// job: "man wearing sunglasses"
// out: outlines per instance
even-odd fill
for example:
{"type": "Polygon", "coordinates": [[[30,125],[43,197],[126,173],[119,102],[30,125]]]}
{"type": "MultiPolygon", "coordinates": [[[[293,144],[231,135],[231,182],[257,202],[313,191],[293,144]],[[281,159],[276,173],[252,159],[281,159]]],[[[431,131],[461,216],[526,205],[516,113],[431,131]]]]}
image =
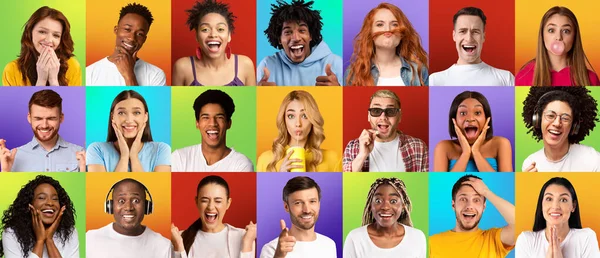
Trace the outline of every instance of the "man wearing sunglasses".
{"type": "Polygon", "coordinates": [[[349,142],[344,152],[343,167],[343,172],[427,172],[429,168],[428,161],[428,151],[427,147],[423,141],[417,138],[402,133],[397,128],[401,120],[401,106],[399,98],[394,92],[387,90],[379,90],[372,95],[368,112],[368,119],[372,128],[363,130],[358,138],[349,142]]]}

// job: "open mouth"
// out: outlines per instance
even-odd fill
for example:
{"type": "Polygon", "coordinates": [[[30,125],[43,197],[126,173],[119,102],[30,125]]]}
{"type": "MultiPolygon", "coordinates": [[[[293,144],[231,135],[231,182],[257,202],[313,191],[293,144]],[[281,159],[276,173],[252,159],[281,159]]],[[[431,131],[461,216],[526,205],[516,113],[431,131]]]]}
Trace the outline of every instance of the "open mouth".
{"type": "Polygon", "coordinates": [[[122,41],[123,48],[124,46],[127,50],[131,50],[135,48],[135,44],[131,43],[133,42],[128,42],[122,41]]]}
{"type": "Polygon", "coordinates": [[[46,135],[48,135],[52,133],[53,129],[51,128],[38,128],[37,130],[39,134],[46,135]]]}
{"type": "Polygon", "coordinates": [[[218,139],[219,134],[218,130],[209,130],[207,131],[206,132],[206,133],[208,137],[208,139],[214,140],[218,139]]]}
{"type": "Polygon", "coordinates": [[[562,213],[556,212],[552,212],[549,214],[551,218],[556,219],[560,218],[561,216],[562,218],[562,213]]]}
{"type": "Polygon", "coordinates": [[[549,133],[556,136],[559,136],[563,133],[557,130],[550,129],[549,131],[548,129],[548,133],[549,133]]]}
{"type": "Polygon", "coordinates": [[[218,213],[205,213],[205,218],[207,223],[215,223],[217,219],[218,213]]]}
{"type": "Polygon", "coordinates": [[[463,217],[467,220],[472,220],[476,217],[476,213],[469,212],[466,212],[462,213],[463,217]]]}
{"type": "Polygon", "coordinates": [[[382,133],[384,134],[388,132],[390,128],[390,125],[388,124],[377,124],[377,133],[378,131],[377,135],[381,134],[382,133]]]}
{"type": "Polygon", "coordinates": [[[130,132],[128,133],[135,132],[136,132],[137,128],[137,125],[123,125],[122,127],[124,132],[130,132]]]}
{"type": "Polygon", "coordinates": [[[41,210],[41,213],[44,215],[42,216],[49,217],[53,217],[55,213],[55,210],[53,209],[43,209],[45,210],[41,210]]]}
{"type": "Polygon", "coordinates": [[[131,214],[124,214],[126,215],[122,215],[123,220],[126,222],[131,222],[135,219],[135,215],[131,214]]]}
{"type": "Polygon", "coordinates": [[[208,41],[207,43],[209,51],[214,53],[219,51],[221,44],[220,42],[216,41],[208,41]]]}
{"type": "Polygon", "coordinates": [[[378,214],[380,218],[385,219],[383,220],[388,220],[392,218],[393,216],[393,214],[389,214],[385,213],[387,214],[379,213],[381,214],[378,214]]]}
{"type": "Polygon", "coordinates": [[[463,50],[468,53],[474,53],[476,49],[476,45],[462,45],[463,50]]]}
{"type": "Polygon", "coordinates": [[[477,136],[478,131],[478,127],[477,126],[469,125],[464,128],[465,134],[466,137],[472,139],[476,138],[478,135],[477,136]]]}
{"type": "Polygon", "coordinates": [[[306,222],[311,222],[313,218],[313,215],[311,214],[304,214],[306,215],[301,215],[300,217],[301,221],[306,222]]]}
{"type": "Polygon", "coordinates": [[[293,56],[298,57],[302,57],[304,53],[304,46],[302,45],[293,45],[290,47],[290,51],[293,56]]]}

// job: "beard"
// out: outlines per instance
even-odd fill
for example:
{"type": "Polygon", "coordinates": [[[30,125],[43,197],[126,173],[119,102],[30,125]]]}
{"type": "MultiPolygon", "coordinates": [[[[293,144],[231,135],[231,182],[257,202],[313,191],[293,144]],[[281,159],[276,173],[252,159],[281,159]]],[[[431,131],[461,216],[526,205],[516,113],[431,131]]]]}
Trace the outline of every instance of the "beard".
{"type": "Polygon", "coordinates": [[[463,222],[462,220],[458,219],[457,220],[459,228],[463,230],[464,231],[469,231],[475,229],[473,228],[477,228],[479,223],[481,219],[481,217],[475,221],[472,225],[468,225],[463,222]]]}
{"type": "Polygon", "coordinates": [[[32,128],[32,130],[36,139],[40,142],[47,142],[51,141],[57,137],[58,133],[59,127],[53,128],[55,127],[50,127],[44,128],[40,126],[39,126],[35,128],[32,128]],[[52,130],[50,135],[46,136],[41,135],[38,131],[38,130],[42,130],[40,129],[50,129],[52,130]]]}
{"type": "Polygon", "coordinates": [[[308,230],[313,229],[318,218],[318,215],[313,213],[307,213],[309,214],[304,213],[300,215],[296,217],[297,216],[291,216],[291,218],[292,224],[304,230],[308,230]],[[299,217],[303,215],[313,215],[313,219],[312,222],[308,223],[303,223],[299,217]]]}

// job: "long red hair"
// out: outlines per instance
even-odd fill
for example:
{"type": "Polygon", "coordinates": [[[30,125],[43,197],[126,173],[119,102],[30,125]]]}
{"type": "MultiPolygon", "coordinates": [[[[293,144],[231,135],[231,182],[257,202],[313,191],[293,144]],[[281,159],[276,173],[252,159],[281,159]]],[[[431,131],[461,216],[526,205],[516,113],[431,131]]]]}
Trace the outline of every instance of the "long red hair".
{"type": "Polygon", "coordinates": [[[360,31],[354,40],[354,49],[349,68],[346,85],[355,86],[374,86],[374,81],[371,74],[371,61],[375,54],[375,50],[373,38],[372,27],[376,12],[381,9],[387,9],[391,11],[400,24],[400,29],[402,37],[400,44],[396,48],[396,53],[407,61],[417,65],[417,69],[412,69],[413,78],[419,78],[420,85],[423,86],[424,82],[422,75],[422,70],[427,68],[427,54],[421,45],[421,40],[419,35],[403,12],[397,6],[387,3],[381,3],[367,14],[360,31]]]}

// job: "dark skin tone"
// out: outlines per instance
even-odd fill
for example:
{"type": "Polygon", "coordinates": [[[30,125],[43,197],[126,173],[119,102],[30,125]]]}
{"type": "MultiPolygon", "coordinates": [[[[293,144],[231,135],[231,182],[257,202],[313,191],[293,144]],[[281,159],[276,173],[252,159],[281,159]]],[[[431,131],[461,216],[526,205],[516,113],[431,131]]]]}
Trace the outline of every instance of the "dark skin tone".
{"type": "Polygon", "coordinates": [[[49,257],[62,257],[53,240],[53,237],[59,225],[66,207],[65,206],[59,207],[58,195],[54,187],[46,183],[38,185],[34,191],[34,198],[29,206],[32,220],[33,229],[36,237],[36,241],[32,251],[35,254],[39,257],[42,257],[44,246],[46,247],[49,257]],[[47,211],[52,211],[51,213],[47,211]]]}
{"type": "Polygon", "coordinates": [[[112,54],[108,58],[108,60],[115,64],[125,80],[127,86],[135,86],[139,85],[134,72],[134,68],[135,64],[138,59],[137,54],[145,42],[146,40],[149,29],[149,24],[142,16],[133,13],[129,13],[122,17],[118,24],[114,28],[114,32],[116,36],[115,48],[112,54]]]}
{"type": "Polygon", "coordinates": [[[144,232],[145,226],[141,225],[144,217],[145,197],[145,191],[137,184],[133,182],[122,182],[113,190],[113,208],[114,214],[113,214],[115,221],[113,224],[113,229],[120,234],[130,236],[139,236],[144,232]]]}

